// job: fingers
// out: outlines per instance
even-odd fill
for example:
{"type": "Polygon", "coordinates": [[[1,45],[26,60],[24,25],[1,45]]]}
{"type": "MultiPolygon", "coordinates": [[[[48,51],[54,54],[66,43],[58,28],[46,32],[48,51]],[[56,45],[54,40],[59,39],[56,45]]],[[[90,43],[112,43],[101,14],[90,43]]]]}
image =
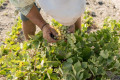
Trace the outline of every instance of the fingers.
{"type": "Polygon", "coordinates": [[[68,32],[69,33],[74,33],[75,31],[75,25],[73,25],[69,27],[68,32]]]}
{"type": "Polygon", "coordinates": [[[57,41],[53,39],[50,35],[50,33],[48,33],[48,34],[43,36],[45,40],[46,39],[49,43],[53,43],[57,42],[57,41]]]}
{"type": "Polygon", "coordinates": [[[50,36],[48,36],[48,42],[52,43],[56,43],[58,41],[56,40],[50,36]]]}
{"type": "Polygon", "coordinates": [[[54,36],[58,36],[58,32],[53,28],[51,28],[51,32],[52,32],[54,36]]]}
{"type": "MultiPolygon", "coordinates": [[[[48,31],[48,32],[43,33],[43,38],[47,40],[49,43],[53,43],[57,42],[51,35],[52,32],[48,31]]],[[[54,36],[54,35],[53,34],[53,36],[54,36]]]]}
{"type": "Polygon", "coordinates": [[[57,37],[58,34],[56,30],[48,25],[45,25],[47,26],[43,28],[43,38],[47,40],[49,43],[53,43],[57,42],[56,38],[54,37],[57,37]]]}

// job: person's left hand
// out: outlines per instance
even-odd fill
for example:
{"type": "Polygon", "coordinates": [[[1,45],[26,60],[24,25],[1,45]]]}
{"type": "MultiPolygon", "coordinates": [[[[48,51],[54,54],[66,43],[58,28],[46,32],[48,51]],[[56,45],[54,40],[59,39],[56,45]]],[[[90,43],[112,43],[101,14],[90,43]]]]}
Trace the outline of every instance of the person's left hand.
{"type": "Polygon", "coordinates": [[[68,33],[74,33],[75,31],[75,25],[71,25],[70,27],[69,25],[68,33]]]}

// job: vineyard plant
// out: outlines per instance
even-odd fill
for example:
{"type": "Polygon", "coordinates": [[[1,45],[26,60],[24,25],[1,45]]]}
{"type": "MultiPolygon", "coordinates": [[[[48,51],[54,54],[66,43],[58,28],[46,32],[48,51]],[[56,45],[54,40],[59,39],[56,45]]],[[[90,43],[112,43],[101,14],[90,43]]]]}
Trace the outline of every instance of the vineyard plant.
{"type": "Polygon", "coordinates": [[[90,12],[85,12],[84,21],[82,25],[82,29],[81,31],[79,30],[74,33],[67,33],[67,30],[66,32],[67,27],[60,24],[54,20],[50,21],[57,31],[58,31],[59,35],[58,37],[53,37],[58,39],[60,40],[56,43],[49,43],[45,40],[43,38],[42,33],[41,31],[33,37],[28,41],[20,42],[18,42],[18,35],[20,35],[21,27],[21,20],[19,19],[17,20],[17,24],[12,28],[12,32],[9,32],[9,38],[6,38],[3,45],[0,46],[0,75],[3,75],[8,80],[109,80],[116,75],[120,75],[120,27],[120,23],[115,20],[111,20],[108,18],[105,19],[102,29],[98,30],[94,32],[89,32],[88,34],[88,28],[92,26],[93,25],[93,21],[92,17],[87,14],[90,12]],[[112,75],[108,75],[107,72],[112,72],[112,75]]]}

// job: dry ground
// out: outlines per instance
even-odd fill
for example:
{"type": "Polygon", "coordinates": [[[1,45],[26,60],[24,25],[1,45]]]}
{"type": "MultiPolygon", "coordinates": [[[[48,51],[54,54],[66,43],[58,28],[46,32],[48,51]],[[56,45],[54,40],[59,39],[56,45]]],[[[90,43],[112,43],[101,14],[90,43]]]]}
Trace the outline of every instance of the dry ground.
{"type": "Polygon", "coordinates": [[[10,31],[12,26],[14,25],[16,17],[14,14],[14,11],[15,9],[8,1],[4,3],[6,5],[1,6],[0,9],[0,41],[2,41],[6,36],[6,32],[10,31]]]}

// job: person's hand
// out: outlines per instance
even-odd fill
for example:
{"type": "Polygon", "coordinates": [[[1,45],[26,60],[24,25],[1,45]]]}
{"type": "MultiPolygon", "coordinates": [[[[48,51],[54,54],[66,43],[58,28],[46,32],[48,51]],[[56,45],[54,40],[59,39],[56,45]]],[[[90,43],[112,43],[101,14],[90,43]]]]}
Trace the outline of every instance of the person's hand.
{"type": "Polygon", "coordinates": [[[58,34],[55,29],[48,24],[44,26],[42,30],[43,32],[43,38],[47,40],[49,43],[54,43],[58,41],[53,37],[57,37],[58,34]]]}
{"type": "Polygon", "coordinates": [[[75,25],[71,25],[70,27],[69,25],[68,33],[74,33],[75,31],[75,25]]]}

